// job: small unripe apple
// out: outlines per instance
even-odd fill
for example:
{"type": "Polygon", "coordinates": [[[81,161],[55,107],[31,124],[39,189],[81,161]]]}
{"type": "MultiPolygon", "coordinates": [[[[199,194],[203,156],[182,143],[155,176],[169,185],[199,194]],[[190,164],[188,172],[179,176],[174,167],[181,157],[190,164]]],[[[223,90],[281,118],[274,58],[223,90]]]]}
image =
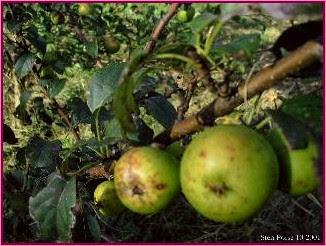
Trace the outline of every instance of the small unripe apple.
{"type": "MultiPolygon", "coordinates": [[[[283,134],[281,129],[273,128],[267,136],[269,140],[276,152],[279,160],[281,173],[280,178],[279,189],[285,192],[287,192],[294,196],[299,196],[313,191],[320,185],[320,181],[317,168],[317,163],[319,155],[319,151],[318,146],[310,134],[307,137],[307,146],[303,148],[295,149],[292,148],[291,145],[285,135],[283,134]]],[[[297,134],[303,134],[302,132],[297,134]]]]}
{"type": "Polygon", "coordinates": [[[151,147],[138,147],[125,152],[115,165],[114,174],[115,178],[114,181],[118,196],[124,205],[131,210],[140,214],[153,214],[159,212],[167,206],[179,192],[180,188],[179,173],[179,165],[175,158],[162,150],[151,147]]]}
{"type": "Polygon", "coordinates": [[[105,181],[99,184],[96,188],[94,192],[94,199],[95,203],[99,209],[99,211],[103,216],[107,217],[111,216],[116,215],[122,212],[125,208],[117,196],[113,180],[109,180],[111,181],[105,181]]]}
{"type": "Polygon", "coordinates": [[[183,23],[188,21],[188,18],[187,11],[183,10],[179,10],[181,11],[178,11],[177,15],[177,19],[178,21],[183,23]]]}
{"type": "Polygon", "coordinates": [[[113,36],[109,35],[106,35],[103,37],[104,41],[104,46],[107,52],[112,54],[118,52],[120,48],[120,44],[113,36]]]}
{"type": "Polygon", "coordinates": [[[92,6],[90,4],[84,3],[80,3],[82,4],[79,4],[78,8],[78,12],[80,16],[86,16],[92,13],[92,6]]]}
{"type": "Polygon", "coordinates": [[[181,181],[182,191],[189,202],[200,214],[207,218],[218,222],[231,223],[244,221],[255,214],[263,205],[277,187],[278,179],[278,167],[277,158],[272,148],[265,138],[253,130],[244,126],[232,125],[221,125],[215,127],[209,128],[198,134],[186,148],[181,163],[180,177],[181,181]]]}

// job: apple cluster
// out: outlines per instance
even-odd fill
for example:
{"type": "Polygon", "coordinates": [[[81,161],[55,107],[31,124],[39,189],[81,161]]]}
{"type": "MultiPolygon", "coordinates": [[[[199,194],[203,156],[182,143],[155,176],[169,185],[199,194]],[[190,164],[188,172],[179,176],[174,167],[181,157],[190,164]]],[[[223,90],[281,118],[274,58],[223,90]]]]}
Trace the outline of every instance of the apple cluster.
{"type": "Polygon", "coordinates": [[[126,208],[140,214],[152,214],[162,211],[181,191],[187,200],[198,213],[207,218],[217,222],[228,223],[241,222],[253,216],[260,210],[271,195],[278,188],[296,196],[310,192],[318,187],[319,181],[315,164],[318,153],[318,148],[312,137],[308,137],[308,143],[305,149],[292,149],[279,127],[271,130],[266,138],[256,131],[248,127],[239,125],[221,125],[209,128],[197,134],[183,152],[178,142],[171,145],[164,150],[148,146],[131,148],[115,163],[114,172],[114,180],[102,182],[94,192],[95,203],[98,205],[100,214],[107,216],[122,212],[126,208]]]}

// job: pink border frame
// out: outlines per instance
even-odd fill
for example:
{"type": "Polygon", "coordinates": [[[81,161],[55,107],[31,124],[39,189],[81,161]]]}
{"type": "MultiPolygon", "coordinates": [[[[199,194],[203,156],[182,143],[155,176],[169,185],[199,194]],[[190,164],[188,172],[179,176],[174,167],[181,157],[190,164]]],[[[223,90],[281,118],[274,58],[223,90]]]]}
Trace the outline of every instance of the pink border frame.
{"type": "MultiPolygon", "coordinates": [[[[46,0],[42,1],[28,0],[24,1],[20,0],[0,1],[1,5],[1,17],[3,13],[3,4],[10,3],[82,3],[122,3],[126,2],[139,3],[172,3],[176,2],[185,3],[204,3],[208,2],[213,3],[225,3],[229,2],[234,3],[301,3],[322,3],[324,7],[324,38],[325,36],[325,27],[326,5],[324,1],[314,0],[305,1],[307,0],[285,1],[276,0],[264,1],[254,1],[238,0],[234,1],[230,0],[218,1],[202,0],[188,1],[190,0],[182,1],[168,1],[156,0],[152,1],[148,0],[138,1],[140,0],[131,1],[133,0],[127,1],[122,0],[104,1],[97,0],[91,1],[84,1],[58,0],[50,1],[46,0]]],[[[4,227],[2,215],[3,183],[3,132],[2,130],[4,121],[3,100],[3,74],[4,70],[3,57],[3,21],[0,22],[1,34],[1,59],[0,63],[1,67],[1,75],[0,92],[1,96],[0,103],[1,103],[0,118],[1,123],[0,127],[1,131],[0,135],[1,145],[0,157],[1,163],[1,201],[0,205],[1,217],[1,224],[0,245],[18,245],[15,243],[4,243],[3,238],[3,227],[4,227]]],[[[323,223],[323,228],[322,243],[295,243],[298,245],[325,245],[325,130],[326,126],[325,121],[325,115],[326,111],[325,102],[325,94],[326,90],[324,85],[323,92],[323,166],[323,197],[324,199],[323,204],[324,208],[323,223]]],[[[228,243],[227,245],[291,245],[294,243],[274,243],[262,242],[253,244],[249,243],[228,243]]],[[[173,243],[164,244],[160,243],[142,243],[120,244],[113,243],[112,245],[191,245],[193,244],[173,243]]],[[[37,243],[33,244],[25,243],[18,243],[21,245],[67,245],[67,243],[37,243]]],[[[71,243],[77,245],[103,245],[108,243],[78,243],[80,244],[71,243]]],[[[323,80],[325,85],[325,49],[323,51],[324,62],[323,65],[323,80]]],[[[221,243],[197,244],[198,245],[226,245],[222,243],[221,243]]],[[[324,49],[325,47],[325,38],[324,40],[324,49]]]]}

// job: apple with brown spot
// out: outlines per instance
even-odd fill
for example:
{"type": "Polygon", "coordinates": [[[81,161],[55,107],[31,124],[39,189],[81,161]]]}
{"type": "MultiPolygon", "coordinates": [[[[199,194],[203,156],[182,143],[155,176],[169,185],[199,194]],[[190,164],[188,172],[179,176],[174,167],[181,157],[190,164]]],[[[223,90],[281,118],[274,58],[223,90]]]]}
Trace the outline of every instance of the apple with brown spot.
{"type": "Polygon", "coordinates": [[[200,214],[209,219],[219,222],[229,223],[242,221],[254,215],[263,205],[276,188],[278,180],[278,165],[277,158],[270,144],[266,141],[264,137],[253,130],[244,126],[230,125],[220,125],[220,126],[209,128],[198,134],[187,147],[182,158],[180,174],[182,191],[190,203],[200,214]]]}
{"type": "Polygon", "coordinates": [[[125,206],[136,213],[145,214],[153,214],[158,212],[165,208],[180,191],[179,170],[179,165],[175,158],[162,150],[151,147],[137,147],[129,150],[119,159],[115,166],[114,173],[114,181],[118,197],[125,206]]]}

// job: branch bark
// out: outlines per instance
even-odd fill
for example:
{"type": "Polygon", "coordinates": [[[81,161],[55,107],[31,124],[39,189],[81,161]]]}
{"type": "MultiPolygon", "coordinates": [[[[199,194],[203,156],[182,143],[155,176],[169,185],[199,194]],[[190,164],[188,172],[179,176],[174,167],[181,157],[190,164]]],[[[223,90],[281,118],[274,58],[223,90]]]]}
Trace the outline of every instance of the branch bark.
{"type": "Polygon", "coordinates": [[[322,60],[323,54],[323,47],[318,43],[314,41],[309,41],[287,56],[281,59],[274,64],[263,69],[259,72],[252,76],[250,80],[246,83],[242,83],[238,88],[237,92],[231,98],[218,97],[210,104],[205,108],[204,108],[197,114],[187,119],[176,122],[172,128],[158,135],[153,141],[165,145],[185,135],[193,133],[202,129],[205,125],[209,125],[213,124],[216,118],[232,112],[233,109],[243,103],[244,98],[249,98],[271,87],[281,80],[294,73],[308,66],[318,60],[322,60]]]}
{"type": "Polygon", "coordinates": [[[150,52],[154,49],[156,41],[158,40],[162,31],[168,23],[173,16],[175,15],[180,4],[178,3],[172,3],[169,7],[168,12],[160,21],[153,31],[149,42],[146,44],[145,51],[150,52]]]}

